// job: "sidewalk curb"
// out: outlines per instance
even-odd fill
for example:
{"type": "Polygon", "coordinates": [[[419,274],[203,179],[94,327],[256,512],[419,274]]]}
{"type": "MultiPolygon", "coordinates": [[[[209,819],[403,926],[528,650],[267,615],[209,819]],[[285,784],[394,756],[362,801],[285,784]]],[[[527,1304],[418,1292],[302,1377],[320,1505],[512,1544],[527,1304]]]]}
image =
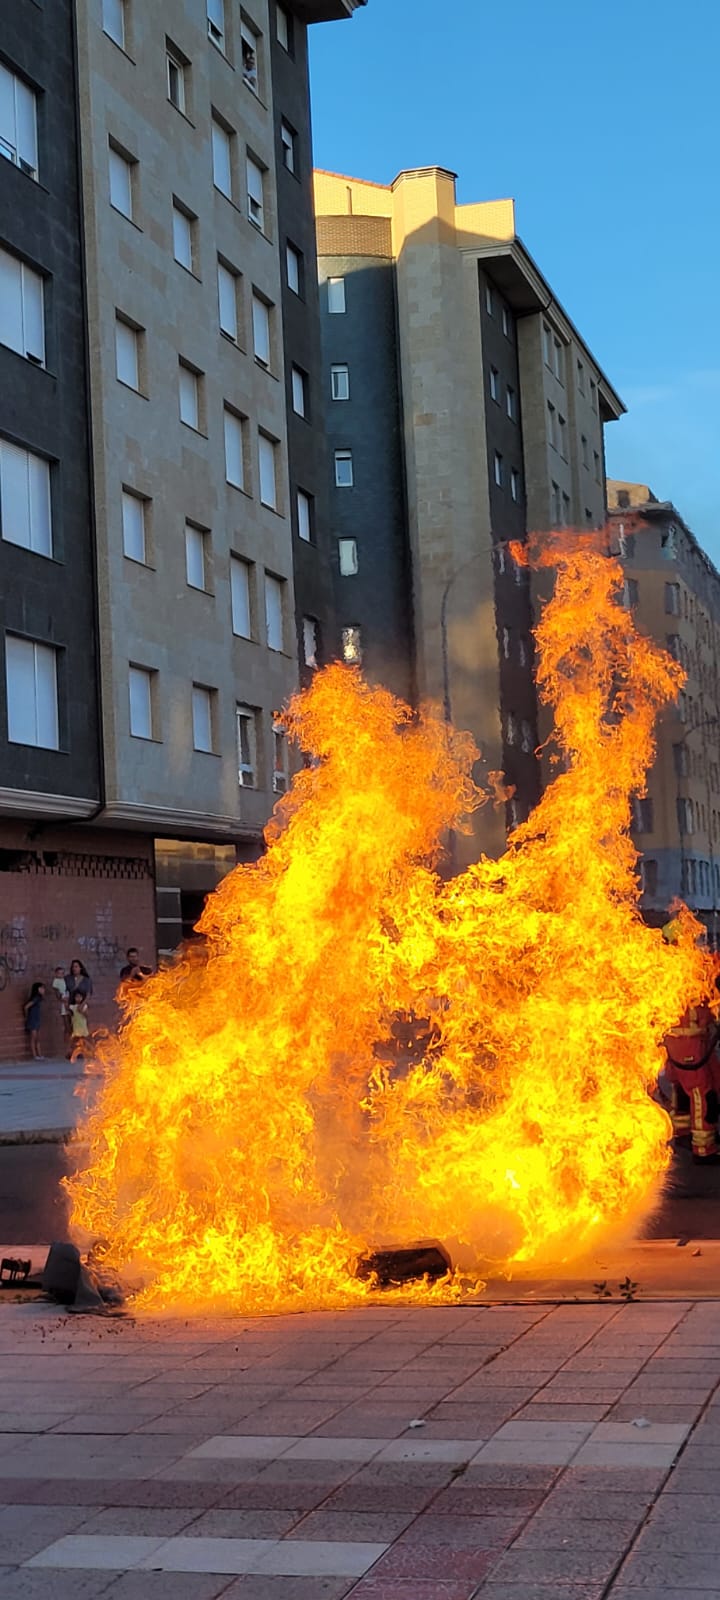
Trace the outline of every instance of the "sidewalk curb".
{"type": "Polygon", "coordinates": [[[80,1142],[76,1127],[65,1127],[67,1128],[8,1131],[0,1131],[0,1148],[21,1145],[48,1144],[66,1144],[80,1142]]]}

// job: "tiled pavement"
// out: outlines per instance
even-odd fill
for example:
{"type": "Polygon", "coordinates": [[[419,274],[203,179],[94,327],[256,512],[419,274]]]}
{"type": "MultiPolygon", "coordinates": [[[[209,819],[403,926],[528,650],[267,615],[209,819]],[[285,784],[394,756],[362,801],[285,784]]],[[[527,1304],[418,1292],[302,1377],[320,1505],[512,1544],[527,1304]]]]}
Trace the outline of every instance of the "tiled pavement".
{"type": "Polygon", "coordinates": [[[33,1304],[0,1306],[0,1600],[305,1600],[549,1600],[553,1590],[564,1600],[707,1600],[720,1595],[720,1305],[669,1303],[407,1308],[391,1306],[285,1318],[151,1321],[78,1319],[33,1304]]]}

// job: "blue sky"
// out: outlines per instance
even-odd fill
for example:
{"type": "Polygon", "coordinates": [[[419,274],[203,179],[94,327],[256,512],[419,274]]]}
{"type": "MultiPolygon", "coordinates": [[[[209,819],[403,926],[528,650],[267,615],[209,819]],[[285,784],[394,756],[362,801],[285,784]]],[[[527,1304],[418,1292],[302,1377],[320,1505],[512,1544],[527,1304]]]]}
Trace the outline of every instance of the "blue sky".
{"type": "Polygon", "coordinates": [[[310,52],[316,165],[386,183],[403,167],[440,164],[457,172],[459,201],[514,196],[518,232],[626,404],[629,415],[606,430],[608,474],[649,483],[661,499],[672,499],[715,562],[720,565],[720,291],[716,259],[720,246],[720,122],[717,70],[720,48],[720,0],[604,0],[500,0],[372,0],[349,22],[313,27],[310,52]]]}

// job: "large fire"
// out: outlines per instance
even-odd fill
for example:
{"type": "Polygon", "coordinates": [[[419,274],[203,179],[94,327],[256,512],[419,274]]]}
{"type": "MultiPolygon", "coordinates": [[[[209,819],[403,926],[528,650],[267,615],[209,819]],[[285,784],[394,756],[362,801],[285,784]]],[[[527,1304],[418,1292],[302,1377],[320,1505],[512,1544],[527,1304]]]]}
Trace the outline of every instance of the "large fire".
{"type": "Polygon", "coordinates": [[[672,947],[639,918],[635,851],[628,834],[631,796],[643,791],[657,711],[679,691],[682,670],[636,629],[617,599],[623,573],[590,535],[536,543],[530,559],[556,569],[555,591],[537,627],[539,692],[554,708],[560,769],[528,821],[514,831],[501,861],[484,859],[447,883],[436,872],[443,837],[486,798],[473,784],[474,744],[428,709],[417,715],[349,668],[330,666],[289,707],[286,726],[310,759],[276,810],[264,859],[232,873],[209,900],[200,925],[205,939],[126,1001],[124,1025],[100,1050],[105,1084],[82,1135],[90,1145],[89,1165],[69,1183],[77,1238],[105,1237],[112,1266],[143,1289],[140,1303],[249,1311],[337,1304],[372,1292],[353,1275],[358,1254],[368,1247],[436,1236],[472,1277],[571,1260],[647,1214],[668,1163],[669,1118],[649,1094],[661,1063],[659,1041],[692,997],[708,988],[711,974],[688,912],[672,947]],[[425,1055],[398,1065],[391,1045],[402,1012],[427,1019],[425,1055]]]}

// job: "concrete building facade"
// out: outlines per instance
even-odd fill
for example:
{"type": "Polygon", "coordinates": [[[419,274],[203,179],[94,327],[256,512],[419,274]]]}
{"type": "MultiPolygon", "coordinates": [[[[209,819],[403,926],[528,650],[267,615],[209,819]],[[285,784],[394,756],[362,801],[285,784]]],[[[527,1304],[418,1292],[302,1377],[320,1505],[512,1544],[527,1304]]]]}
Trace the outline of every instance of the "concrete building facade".
{"type": "Polygon", "coordinates": [[[530,584],[526,567],[513,562],[507,544],[533,530],[562,525],[600,526],[605,517],[604,423],[622,414],[623,405],[518,238],[512,201],[457,206],[454,175],[438,167],[402,172],[389,187],[319,171],[315,176],[327,431],[331,454],[331,525],[338,541],[335,566],[337,605],[347,659],[361,659],[368,674],[443,705],[447,716],[473,733],[483,753],[484,772],[503,770],[514,792],[505,815],[488,807],[477,814],[477,832],[467,849],[502,850],[507,826],[527,815],[538,796],[541,776],[536,750],[541,736],[534,688],[531,628],[542,592],[530,584]],[[376,467],[377,433],[382,432],[379,475],[376,467]]]}
{"type": "Polygon", "coordinates": [[[612,546],[622,561],[625,573],[624,603],[633,609],[639,627],[670,651],[687,672],[687,682],[676,703],[665,709],[658,722],[656,759],[649,774],[647,794],[635,801],[633,838],[641,854],[642,907],[650,922],[664,924],[672,901],[681,896],[705,925],[714,948],[718,948],[720,907],[720,623],[720,575],[672,503],[658,501],[647,485],[614,481],[608,484],[612,546]]]}

